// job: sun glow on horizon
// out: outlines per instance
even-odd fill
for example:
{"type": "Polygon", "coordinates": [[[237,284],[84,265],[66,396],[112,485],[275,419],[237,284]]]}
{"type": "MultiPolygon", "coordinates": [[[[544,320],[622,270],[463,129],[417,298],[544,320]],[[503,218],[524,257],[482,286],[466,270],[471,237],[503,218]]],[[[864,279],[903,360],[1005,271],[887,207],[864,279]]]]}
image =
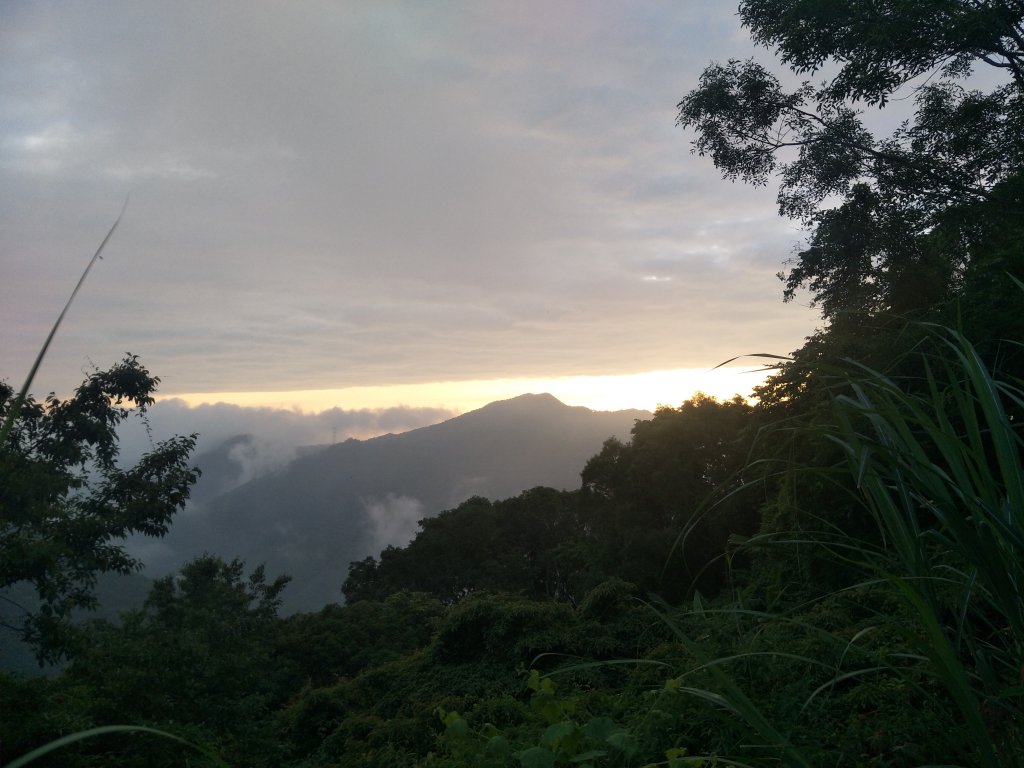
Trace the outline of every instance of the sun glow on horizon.
{"type": "Polygon", "coordinates": [[[317,413],[336,408],[346,410],[381,409],[399,406],[441,408],[458,412],[466,412],[496,401],[528,393],[549,393],[568,405],[603,411],[634,409],[653,411],[659,405],[678,406],[698,392],[722,399],[731,399],[736,393],[748,398],[754,386],[763,382],[767,374],[765,370],[752,370],[748,367],[689,368],[616,375],[573,376],[549,378],[509,378],[289,391],[184,393],[159,395],[158,400],[178,399],[193,407],[204,404],[225,403],[241,406],[280,409],[317,413]]]}

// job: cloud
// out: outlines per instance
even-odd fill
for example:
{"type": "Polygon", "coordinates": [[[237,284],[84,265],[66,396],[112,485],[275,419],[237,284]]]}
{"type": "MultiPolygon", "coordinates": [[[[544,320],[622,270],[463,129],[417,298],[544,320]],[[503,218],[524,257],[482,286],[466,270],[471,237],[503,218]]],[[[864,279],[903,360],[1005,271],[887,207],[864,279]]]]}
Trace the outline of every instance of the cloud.
{"type": "Polygon", "coordinates": [[[121,461],[126,464],[134,462],[144,452],[152,448],[153,443],[176,434],[186,435],[194,432],[199,434],[195,456],[217,448],[230,439],[245,434],[249,439],[233,443],[228,455],[241,468],[232,485],[239,485],[262,473],[282,467],[294,458],[302,447],[340,442],[350,438],[363,439],[386,433],[398,433],[441,422],[457,414],[444,409],[399,407],[349,410],[335,408],[318,413],[306,413],[290,410],[245,407],[221,403],[190,407],[181,401],[172,399],[159,402],[149,408],[147,413],[148,431],[141,419],[131,418],[120,429],[121,461]]]}
{"type": "Polygon", "coordinates": [[[741,348],[792,349],[812,329],[816,316],[782,303],[774,274],[799,235],[776,219],[772,192],[723,183],[709,161],[689,156],[688,136],[674,126],[675,106],[709,59],[750,54],[732,10],[717,2],[478,3],[429,7],[415,2],[340,4],[324,1],[293,8],[258,2],[244,12],[217,4],[110,3],[99,7],[23,4],[4,10],[0,35],[0,230],[4,231],[4,284],[0,288],[0,374],[24,372],[90,254],[131,191],[128,214],[73,309],[39,375],[44,387],[72,387],[87,357],[104,366],[131,349],[164,379],[164,392],[308,389],[503,376],[548,376],[709,365],[741,348]],[[737,327],[732,317],[750,307],[764,322],[737,327]]]}
{"type": "MultiPolygon", "coordinates": [[[[398,433],[437,423],[457,415],[444,409],[399,407],[350,410],[336,408],[317,413],[265,408],[250,408],[221,403],[190,407],[179,400],[165,400],[150,407],[146,419],[132,418],[120,425],[120,463],[128,467],[157,442],[178,434],[199,433],[197,447],[191,458],[202,465],[204,452],[214,451],[228,443],[227,455],[234,471],[226,473],[224,467],[203,476],[193,491],[192,500],[178,517],[202,516],[207,512],[202,500],[229,491],[258,476],[281,468],[297,457],[303,448],[352,438],[361,439],[387,433],[398,433]]],[[[374,554],[390,544],[402,545],[410,541],[424,512],[413,498],[389,495],[381,499],[372,499],[364,504],[374,541],[380,543],[374,554]]],[[[136,535],[127,540],[128,552],[147,564],[150,573],[161,574],[174,571],[180,564],[180,546],[197,553],[202,550],[202,542],[174,538],[183,529],[178,525],[168,540],[136,535]]],[[[287,521],[282,520],[277,524],[287,526],[287,521]]]]}
{"type": "Polygon", "coordinates": [[[367,519],[374,556],[389,546],[404,547],[416,536],[419,522],[425,517],[424,508],[421,502],[414,498],[402,495],[388,494],[382,498],[362,500],[362,506],[367,519]]]}

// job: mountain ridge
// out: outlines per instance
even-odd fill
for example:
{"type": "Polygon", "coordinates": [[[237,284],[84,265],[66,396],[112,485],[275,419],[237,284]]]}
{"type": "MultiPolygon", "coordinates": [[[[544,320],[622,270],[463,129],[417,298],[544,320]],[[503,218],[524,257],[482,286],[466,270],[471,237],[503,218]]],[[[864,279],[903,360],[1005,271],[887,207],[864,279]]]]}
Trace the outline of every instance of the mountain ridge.
{"type": "Polygon", "coordinates": [[[270,573],[288,573],[295,578],[285,594],[285,610],[313,610],[341,598],[340,587],[351,561],[378,554],[386,545],[402,545],[414,535],[418,521],[454,507],[469,497],[506,498],[538,485],[566,489],[579,488],[579,474],[587,459],[599,452],[604,441],[612,436],[627,439],[635,421],[652,415],[642,410],[602,411],[567,405],[548,393],[532,393],[494,402],[436,424],[361,440],[351,439],[304,452],[288,464],[196,505],[175,522],[161,549],[150,554],[151,571],[171,571],[190,558],[207,551],[229,559],[238,555],[254,565],[264,561],[270,573]]]}

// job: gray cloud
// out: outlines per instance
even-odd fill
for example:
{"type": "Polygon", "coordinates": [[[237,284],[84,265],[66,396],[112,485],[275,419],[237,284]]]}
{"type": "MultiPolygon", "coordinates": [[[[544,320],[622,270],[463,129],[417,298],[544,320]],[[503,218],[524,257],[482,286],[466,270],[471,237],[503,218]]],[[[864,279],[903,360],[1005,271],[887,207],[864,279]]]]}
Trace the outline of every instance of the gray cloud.
{"type": "Polygon", "coordinates": [[[800,235],[775,217],[773,193],[722,182],[708,161],[689,156],[688,136],[674,126],[675,106],[709,59],[752,54],[730,7],[717,2],[479,3],[437,6],[412,2],[336,3],[323,1],[301,5],[126,2],[86,5],[10,3],[0,10],[0,219],[4,279],[0,288],[0,373],[16,378],[27,367],[86,260],[130,190],[129,213],[71,314],[39,376],[45,387],[73,386],[87,356],[103,366],[129,350],[140,354],[170,392],[311,388],[500,376],[547,376],[706,366],[750,348],[789,352],[813,327],[816,315],[781,303],[775,273],[800,235]]]}
{"type": "Polygon", "coordinates": [[[383,498],[362,500],[363,510],[367,521],[373,554],[376,555],[389,546],[401,547],[407,545],[414,537],[419,526],[419,521],[425,517],[423,504],[418,500],[409,496],[389,494],[383,498]]]}
{"type": "Polygon", "coordinates": [[[232,448],[231,456],[242,464],[244,470],[238,484],[264,472],[278,468],[294,458],[300,447],[338,442],[351,438],[363,439],[386,433],[398,433],[441,422],[458,414],[443,409],[401,407],[349,410],[334,408],[318,413],[308,413],[280,409],[244,407],[222,403],[190,407],[181,401],[172,399],[158,402],[147,410],[146,422],[132,417],[120,429],[121,459],[125,464],[133,462],[155,442],[177,434],[199,433],[195,456],[216,448],[228,439],[241,435],[250,435],[251,439],[232,448]]]}

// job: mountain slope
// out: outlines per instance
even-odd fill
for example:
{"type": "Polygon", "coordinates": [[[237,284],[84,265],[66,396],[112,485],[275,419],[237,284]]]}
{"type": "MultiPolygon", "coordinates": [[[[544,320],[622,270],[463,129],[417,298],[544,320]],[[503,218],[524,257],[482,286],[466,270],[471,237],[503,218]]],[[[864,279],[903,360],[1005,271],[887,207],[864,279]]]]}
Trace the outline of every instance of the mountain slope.
{"type": "Polygon", "coordinates": [[[646,411],[595,412],[585,408],[566,406],[550,395],[527,395],[497,402],[439,424],[396,435],[387,435],[363,441],[351,440],[305,454],[280,471],[259,478],[209,500],[177,519],[161,550],[146,559],[157,570],[167,570],[202,552],[246,559],[252,565],[265,561],[269,574],[288,573],[295,579],[284,595],[286,610],[313,610],[338,600],[349,562],[376,554],[388,544],[402,545],[413,536],[418,520],[455,506],[475,494],[498,500],[538,485],[569,489],[579,487],[579,471],[610,435],[626,439],[636,419],[650,417],[646,411]]]}

